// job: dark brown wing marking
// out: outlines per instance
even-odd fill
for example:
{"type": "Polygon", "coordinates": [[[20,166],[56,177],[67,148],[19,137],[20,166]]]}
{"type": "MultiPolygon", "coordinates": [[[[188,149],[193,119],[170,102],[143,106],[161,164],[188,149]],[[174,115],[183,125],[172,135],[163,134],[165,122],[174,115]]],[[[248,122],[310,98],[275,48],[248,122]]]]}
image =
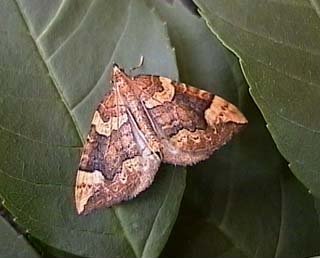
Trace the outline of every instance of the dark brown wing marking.
{"type": "Polygon", "coordinates": [[[131,199],[151,185],[162,161],[169,163],[183,165],[189,165],[205,159],[229,140],[247,121],[240,111],[233,105],[225,100],[208,92],[180,83],[174,82],[167,78],[149,75],[143,75],[131,78],[116,66],[114,66],[112,78],[114,82],[113,89],[100,104],[94,114],[90,131],[81,158],[76,180],[75,195],[76,206],[78,214],[86,214],[99,207],[109,207],[122,201],[131,199]]]}
{"type": "Polygon", "coordinates": [[[151,185],[161,162],[158,156],[149,149],[146,143],[145,139],[141,139],[141,134],[135,125],[137,121],[132,121],[132,117],[129,112],[126,106],[112,93],[106,100],[100,104],[94,115],[90,132],[82,154],[79,168],[77,175],[75,193],[76,207],[79,214],[87,214],[92,210],[101,207],[109,207],[122,201],[131,199],[151,185]]]}
{"type": "Polygon", "coordinates": [[[135,77],[136,84],[142,92],[140,95],[151,118],[156,128],[157,133],[161,139],[163,160],[165,162],[180,165],[190,165],[207,158],[216,150],[230,140],[232,136],[240,130],[247,121],[241,112],[232,104],[223,99],[208,92],[180,83],[175,82],[165,77],[151,76],[144,75],[135,77]]]}

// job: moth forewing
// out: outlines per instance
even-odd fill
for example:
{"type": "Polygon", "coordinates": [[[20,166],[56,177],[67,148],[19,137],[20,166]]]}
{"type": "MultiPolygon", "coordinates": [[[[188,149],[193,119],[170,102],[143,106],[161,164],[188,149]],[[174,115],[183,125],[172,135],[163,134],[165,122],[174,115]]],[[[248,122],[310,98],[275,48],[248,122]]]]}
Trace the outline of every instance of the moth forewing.
{"type": "Polygon", "coordinates": [[[78,214],[87,214],[96,208],[108,207],[133,198],[146,189],[151,185],[158,170],[161,162],[179,165],[191,165],[207,158],[216,150],[227,142],[248,122],[244,115],[234,105],[220,97],[206,91],[181,83],[176,82],[164,77],[152,75],[141,75],[130,77],[116,65],[114,65],[112,75],[113,88],[110,94],[102,100],[94,114],[90,132],[82,153],[76,179],[75,194],[75,201],[78,214]]]}

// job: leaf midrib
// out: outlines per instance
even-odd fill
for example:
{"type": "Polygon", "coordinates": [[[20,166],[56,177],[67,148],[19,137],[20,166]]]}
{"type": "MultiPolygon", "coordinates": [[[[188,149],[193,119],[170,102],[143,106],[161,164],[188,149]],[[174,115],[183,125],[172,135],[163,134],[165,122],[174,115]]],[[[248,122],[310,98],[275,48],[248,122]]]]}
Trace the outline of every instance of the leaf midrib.
{"type": "MultiPolygon", "coordinates": [[[[27,17],[24,14],[20,5],[17,0],[14,0],[14,4],[15,3],[23,21],[27,29],[30,33],[30,36],[34,45],[36,48],[41,60],[48,72],[48,75],[54,87],[57,91],[65,107],[69,114],[75,128],[77,132],[77,134],[81,142],[84,143],[84,139],[83,138],[79,127],[77,123],[76,124],[76,119],[73,115],[71,111],[63,94],[57,86],[57,82],[55,78],[53,73],[51,73],[48,65],[45,60],[44,56],[45,56],[41,48],[37,43],[35,38],[33,35],[32,31],[29,26],[27,17]]],[[[139,257],[123,226],[120,219],[116,214],[113,207],[112,209],[113,211],[115,216],[119,222],[125,238],[134,255],[138,258],[139,257]]],[[[129,20],[129,12],[127,18],[127,24],[129,20]]],[[[124,28],[125,30],[127,26],[125,24],[124,28]]]]}
{"type": "Polygon", "coordinates": [[[28,19],[27,18],[23,12],[21,7],[17,0],[14,0],[14,4],[15,3],[25,25],[27,29],[30,33],[30,36],[34,45],[36,48],[42,62],[44,66],[48,72],[48,76],[52,83],[54,87],[57,91],[60,97],[63,104],[68,112],[77,132],[78,135],[81,142],[84,143],[84,139],[82,139],[82,135],[80,129],[77,124],[75,118],[70,111],[66,100],[63,94],[57,86],[57,83],[53,73],[51,73],[48,65],[45,60],[43,51],[42,51],[41,47],[37,44],[36,40],[28,23],[28,19]]]}

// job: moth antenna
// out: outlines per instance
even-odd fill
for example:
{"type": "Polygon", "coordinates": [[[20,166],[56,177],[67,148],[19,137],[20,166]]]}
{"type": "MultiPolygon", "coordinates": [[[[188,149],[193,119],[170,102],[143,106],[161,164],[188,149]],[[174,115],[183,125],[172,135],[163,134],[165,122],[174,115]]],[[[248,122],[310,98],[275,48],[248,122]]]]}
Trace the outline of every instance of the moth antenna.
{"type": "Polygon", "coordinates": [[[140,57],[140,61],[138,65],[129,69],[130,71],[131,72],[139,68],[143,65],[144,61],[144,57],[142,54],[140,57]]]}

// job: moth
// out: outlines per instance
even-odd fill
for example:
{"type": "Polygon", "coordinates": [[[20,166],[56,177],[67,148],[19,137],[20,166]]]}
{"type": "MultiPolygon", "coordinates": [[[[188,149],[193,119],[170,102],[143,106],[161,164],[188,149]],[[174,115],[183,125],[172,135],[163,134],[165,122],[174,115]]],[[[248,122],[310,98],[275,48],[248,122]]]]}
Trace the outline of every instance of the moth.
{"type": "Polygon", "coordinates": [[[151,75],[140,75],[132,77],[127,74],[114,63],[112,74],[113,88],[104,98],[94,113],[89,134],[82,153],[76,178],[75,195],[75,203],[78,214],[89,214],[92,210],[104,207],[108,207],[133,198],[146,189],[151,185],[158,170],[161,162],[184,166],[191,165],[206,159],[216,150],[226,143],[248,122],[244,115],[234,105],[220,97],[203,90],[159,76],[151,75]]]}

